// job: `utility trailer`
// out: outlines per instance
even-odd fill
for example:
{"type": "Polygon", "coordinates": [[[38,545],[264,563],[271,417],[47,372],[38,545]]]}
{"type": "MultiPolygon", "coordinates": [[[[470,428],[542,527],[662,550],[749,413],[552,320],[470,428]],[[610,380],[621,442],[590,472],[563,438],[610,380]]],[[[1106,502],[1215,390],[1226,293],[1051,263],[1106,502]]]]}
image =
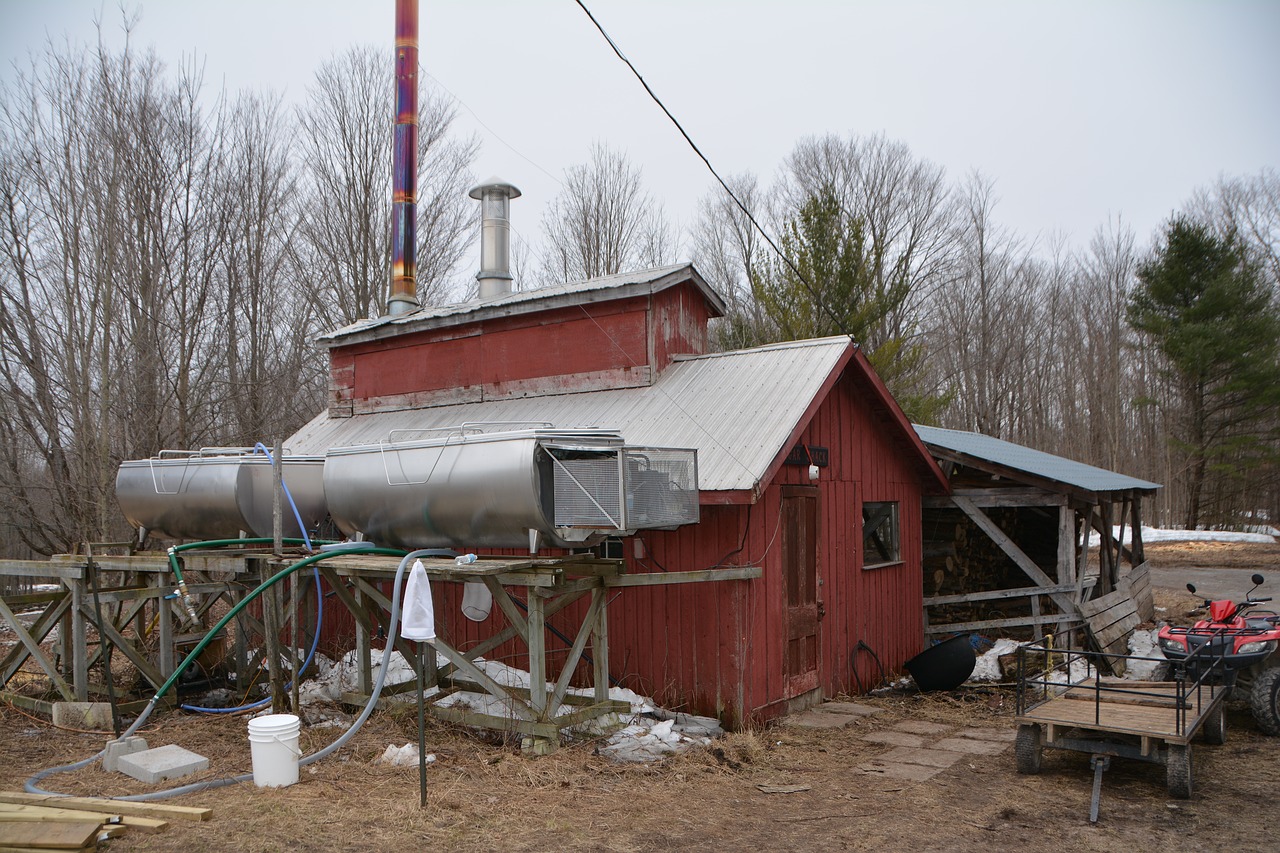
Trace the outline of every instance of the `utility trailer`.
{"type": "Polygon", "coordinates": [[[1205,655],[1198,668],[1179,667],[1171,681],[1136,681],[1104,677],[1116,659],[1138,659],[1070,648],[1069,632],[1018,649],[1015,759],[1018,773],[1039,774],[1043,749],[1050,748],[1090,753],[1095,773],[1091,820],[1096,822],[1102,774],[1113,756],[1165,765],[1168,791],[1172,797],[1189,798],[1193,790],[1192,738],[1202,730],[1206,744],[1224,744],[1226,733],[1224,702],[1230,689],[1221,683],[1225,665],[1221,656],[1205,655]]]}

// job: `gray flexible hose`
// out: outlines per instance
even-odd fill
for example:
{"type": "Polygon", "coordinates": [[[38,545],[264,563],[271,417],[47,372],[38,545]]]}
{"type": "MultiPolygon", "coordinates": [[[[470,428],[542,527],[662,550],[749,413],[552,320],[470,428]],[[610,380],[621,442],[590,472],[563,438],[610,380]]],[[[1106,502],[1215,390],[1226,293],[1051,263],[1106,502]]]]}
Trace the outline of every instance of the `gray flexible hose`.
{"type": "MultiPolygon", "coordinates": [[[[317,752],[302,758],[298,766],[307,765],[328,756],[348,742],[368,719],[380,696],[394,648],[401,606],[400,595],[405,568],[410,560],[423,556],[453,555],[451,551],[439,549],[419,549],[404,556],[398,566],[394,581],[387,641],[378,674],[370,697],[360,715],[338,740],[317,752]]],[[[248,773],[220,779],[200,782],[143,794],[115,797],[110,799],[136,802],[157,800],[185,794],[214,789],[252,780],[254,774],[248,773]]],[[[24,788],[27,792],[58,797],[69,795],[39,788],[37,784],[49,776],[83,768],[101,759],[106,752],[105,748],[91,757],[75,763],[39,771],[26,781],[24,788]]],[[[152,698],[137,719],[121,737],[126,738],[136,733],[154,709],[160,697],[152,698]]]]}

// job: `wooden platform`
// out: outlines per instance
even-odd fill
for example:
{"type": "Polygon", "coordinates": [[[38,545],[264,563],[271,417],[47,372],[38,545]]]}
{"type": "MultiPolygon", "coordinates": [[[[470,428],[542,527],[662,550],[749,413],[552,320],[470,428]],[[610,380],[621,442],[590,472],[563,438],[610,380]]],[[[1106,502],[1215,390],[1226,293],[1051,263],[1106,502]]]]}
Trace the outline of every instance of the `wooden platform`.
{"type": "Polygon", "coordinates": [[[1225,699],[1226,690],[1217,684],[1187,691],[1181,702],[1184,707],[1180,709],[1178,685],[1174,682],[1132,682],[1104,680],[1100,689],[1096,680],[1091,679],[1068,688],[1066,692],[1031,707],[1015,719],[1018,724],[1042,724],[1048,728],[1048,741],[1055,741],[1056,729],[1069,728],[1158,739],[1172,744],[1187,744],[1213,709],[1225,699]]]}

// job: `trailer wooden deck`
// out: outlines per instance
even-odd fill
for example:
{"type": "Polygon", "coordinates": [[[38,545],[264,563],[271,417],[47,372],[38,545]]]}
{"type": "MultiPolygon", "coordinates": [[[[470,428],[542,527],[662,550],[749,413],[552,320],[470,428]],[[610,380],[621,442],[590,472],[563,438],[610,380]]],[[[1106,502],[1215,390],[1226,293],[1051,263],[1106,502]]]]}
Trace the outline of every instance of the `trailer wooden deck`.
{"type": "Polygon", "coordinates": [[[1097,733],[1130,735],[1175,744],[1187,744],[1225,698],[1226,692],[1220,685],[1203,685],[1198,689],[1183,689],[1178,682],[1141,682],[1110,679],[1089,679],[1069,687],[1062,693],[1031,707],[1015,718],[1019,724],[1041,724],[1047,727],[1048,741],[1052,744],[1059,729],[1079,729],[1097,733]]]}
{"type": "Polygon", "coordinates": [[[1169,793],[1183,799],[1192,794],[1191,740],[1202,731],[1207,744],[1225,743],[1225,700],[1229,690],[1222,684],[1221,661],[1207,661],[1207,670],[1193,680],[1151,681],[1108,679],[1098,675],[1070,683],[1056,683],[1049,675],[1070,673],[1072,662],[1087,661],[1094,674],[1100,672],[1110,656],[1095,652],[1083,652],[1046,646],[1023,646],[1019,651],[1018,709],[1015,718],[1018,728],[1014,749],[1018,772],[1030,775],[1040,772],[1042,750],[1049,748],[1091,753],[1095,770],[1093,810],[1091,820],[1095,820],[1101,775],[1111,756],[1140,760],[1164,765],[1169,793]],[[1062,662],[1051,666],[1049,672],[1028,670],[1028,653],[1045,662],[1059,655],[1062,662]]]}

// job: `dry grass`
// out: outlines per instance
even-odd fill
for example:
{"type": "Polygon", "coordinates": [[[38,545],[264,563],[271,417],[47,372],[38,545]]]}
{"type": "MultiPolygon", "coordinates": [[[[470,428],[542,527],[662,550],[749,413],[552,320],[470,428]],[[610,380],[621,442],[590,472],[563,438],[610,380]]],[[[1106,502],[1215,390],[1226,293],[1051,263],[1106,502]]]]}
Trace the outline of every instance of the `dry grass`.
{"type": "MultiPolygon", "coordinates": [[[[1087,823],[1091,775],[1086,754],[1048,752],[1042,776],[1017,776],[1011,754],[967,757],[928,782],[912,783],[858,773],[856,767],[888,750],[861,737],[909,718],[959,727],[1012,728],[1013,694],[990,686],[943,694],[896,694],[858,699],[881,712],[837,731],[771,727],[730,734],[709,747],[651,766],[619,765],[595,753],[594,742],[574,744],[544,758],[525,757],[516,746],[429,721],[426,744],[438,760],[428,767],[428,807],[420,808],[417,770],[375,763],[387,745],[417,741],[415,712],[378,713],[340,754],[303,769],[300,784],[276,791],[238,785],[178,798],[172,802],[212,807],[212,822],[177,826],[162,835],[126,837],[129,851],[241,851],[402,850],[603,851],[748,850],[938,850],[1073,849],[1107,851],[1257,849],[1273,834],[1274,793],[1280,786],[1280,740],[1263,737],[1240,705],[1231,707],[1229,744],[1195,747],[1197,796],[1188,802],[1168,801],[1162,767],[1117,760],[1104,779],[1101,823],[1087,823]],[[796,794],[764,794],[758,785],[807,787],[796,794]]],[[[84,758],[101,748],[105,736],[66,732],[0,705],[0,788],[17,789],[34,770],[84,758]]],[[[210,757],[212,767],[201,778],[214,779],[251,770],[245,718],[163,714],[145,733],[152,746],[174,743],[210,757]]],[[[151,788],[95,766],[49,779],[45,787],[76,794],[117,795],[151,788]]],[[[303,752],[313,752],[337,738],[338,729],[309,727],[302,731],[303,752]]],[[[1173,592],[1156,596],[1171,614],[1184,606],[1173,592]]]]}

